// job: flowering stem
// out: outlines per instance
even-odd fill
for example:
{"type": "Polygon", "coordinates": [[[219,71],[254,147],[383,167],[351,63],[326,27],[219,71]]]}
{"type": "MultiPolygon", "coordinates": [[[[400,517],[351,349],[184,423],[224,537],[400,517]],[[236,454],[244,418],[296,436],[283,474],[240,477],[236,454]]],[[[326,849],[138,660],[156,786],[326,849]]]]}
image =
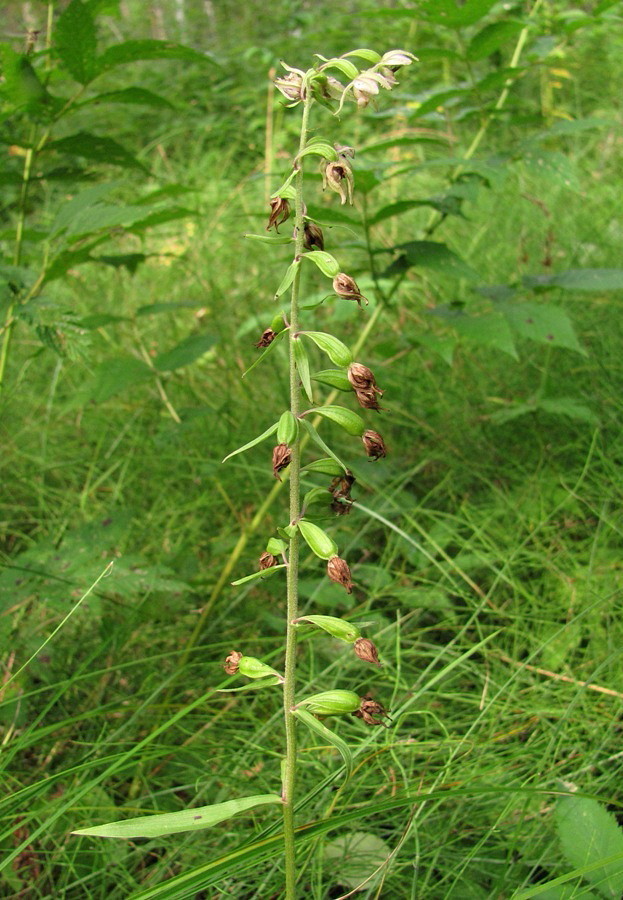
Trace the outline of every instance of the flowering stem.
{"type": "MultiPolygon", "coordinates": [[[[286,900],[294,900],[296,889],[294,819],[294,799],[296,764],[296,721],[292,711],[295,701],[296,627],[293,623],[298,615],[298,581],[300,536],[297,530],[290,540],[287,579],[287,615],[286,650],[284,672],[284,710],[286,749],[283,777],[283,797],[286,900]]],[[[300,391],[299,378],[295,362],[293,340],[298,328],[300,280],[300,267],[298,265],[291,291],[289,346],[290,410],[296,418],[300,412],[300,391]]],[[[300,436],[291,447],[291,460],[289,470],[290,512],[290,523],[296,522],[300,516],[300,436]]],[[[295,200],[295,259],[304,252],[303,193],[303,170],[300,158],[294,182],[296,195],[295,200]]],[[[303,104],[299,150],[300,155],[306,144],[311,99],[309,95],[303,104]]]]}

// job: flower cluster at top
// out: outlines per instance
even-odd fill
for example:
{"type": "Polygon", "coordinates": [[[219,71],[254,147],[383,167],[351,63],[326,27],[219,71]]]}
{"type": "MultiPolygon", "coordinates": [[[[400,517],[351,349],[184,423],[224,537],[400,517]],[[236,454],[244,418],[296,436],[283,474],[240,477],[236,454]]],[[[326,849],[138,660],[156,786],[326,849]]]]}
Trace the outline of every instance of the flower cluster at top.
{"type": "Polygon", "coordinates": [[[372,50],[360,49],[329,60],[319,55],[320,64],[306,72],[289,66],[282,62],[282,66],[287,70],[287,74],[276,79],[275,84],[279,91],[294,105],[305,100],[310,92],[316,100],[330,106],[333,101],[338,101],[337,115],[347,99],[353,100],[359,108],[365,108],[379,93],[381,87],[390,91],[397,82],[395,74],[399,69],[416,61],[416,57],[408,51],[394,49],[381,55],[372,50]],[[366,69],[359,69],[348,57],[363,59],[373,65],[366,69]],[[331,69],[336,70],[350,80],[345,84],[333,75],[326,72],[331,69]]]}

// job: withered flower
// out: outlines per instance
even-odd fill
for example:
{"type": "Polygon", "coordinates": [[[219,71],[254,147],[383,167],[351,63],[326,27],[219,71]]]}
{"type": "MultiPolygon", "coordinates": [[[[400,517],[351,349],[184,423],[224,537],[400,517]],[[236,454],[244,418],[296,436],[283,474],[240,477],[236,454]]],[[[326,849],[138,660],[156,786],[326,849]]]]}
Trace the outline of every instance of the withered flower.
{"type": "Polygon", "coordinates": [[[380,666],[381,664],[379,660],[378,651],[374,643],[367,638],[361,637],[356,640],[353,645],[355,653],[361,660],[380,666]]]}
{"type": "Polygon", "coordinates": [[[340,499],[334,498],[331,502],[330,507],[333,512],[338,516],[345,515],[349,514],[351,510],[353,503],[352,501],[349,502],[345,500],[343,503],[340,499]]]}
{"type": "Polygon", "coordinates": [[[348,380],[355,390],[367,390],[371,389],[375,392],[382,396],[384,392],[378,388],[373,372],[366,366],[362,364],[354,362],[349,367],[347,373],[348,380]]]}
{"type": "Polygon", "coordinates": [[[253,345],[257,348],[265,348],[269,346],[275,339],[277,337],[277,333],[270,328],[267,328],[262,334],[259,341],[253,345]]]}
{"type": "Polygon", "coordinates": [[[268,224],[266,228],[267,232],[274,226],[277,233],[278,231],[278,226],[286,221],[290,215],[290,206],[288,200],[285,198],[277,196],[272,198],[269,202],[271,210],[268,224]]]}
{"type": "Polygon", "coordinates": [[[243,656],[243,654],[237,651],[232,651],[226,659],[224,667],[226,674],[230,675],[234,675],[238,674],[238,665],[243,656]]]}
{"type": "Polygon", "coordinates": [[[323,189],[329,188],[340,195],[342,205],[348,202],[352,205],[353,201],[354,179],[351,167],[345,156],[340,156],[339,161],[333,162],[322,161],[321,168],[323,179],[323,189]]]}
{"type": "Polygon", "coordinates": [[[342,298],[355,300],[361,308],[362,301],[368,306],[368,300],[362,295],[358,286],[354,279],[344,273],[339,273],[333,280],[332,286],[335,293],[342,298]]]}
{"type": "Polygon", "coordinates": [[[258,562],[258,567],[260,571],[262,571],[271,567],[278,565],[278,559],[273,555],[266,551],[264,551],[261,555],[258,562]]]}
{"type": "Polygon", "coordinates": [[[282,62],[282,66],[288,70],[288,74],[275,79],[274,83],[278,90],[289,100],[295,102],[305,99],[305,93],[303,87],[303,81],[305,73],[302,70],[290,67],[282,62]]]}
{"type": "Polygon", "coordinates": [[[356,480],[354,475],[348,470],[342,475],[339,475],[334,478],[331,483],[329,489],[335,499],[345,499],[352,502],[350,491],[356,480]]]}
{"type": "Polygon", "coordinates": [[[362,439],[367,456],[374,460],[385,457],[388,452],[382,437],[376,432],[372,430],[366,430],[363,435],[362,439]]]}
{"type": "Polygon", "coordinates": [[[361,699],[360,709],[352,713],[355,717],[361,718],[367,725],[374,726],[380,725],[386,727],[385,723],[382,721],[382,717],[386,717],[387,713],[381,704],[373,700],[369,697],[365,697],[361,699]],[[380,719],[374,717],[380,715],[380,719]]]}
{"type": "Polygon", "coordinates": [[[329,559],[327,565],[327,575],[332,581],[344,587],[347,593],[351,594],[353,585],[351,578],[351,573],[347,562],[341,558],[336,556],[329,559]]]}
{"type": "Polygon", "coordinates": [[[377,396],[373,388],[362,388],[356,390],[356,397],[361,407],[380,411],[381,409],[380,405],[379,405],[377,396]]]}
{"type": "Polygon", "coordinates": [[[351,147],[347,145],[340,145],[335,142],[334,147],[339,157],[343,159],[353,159],[355,155],[355,148],[351,147]]]}
{"type": "Polygon", "coordinates": [[[273,473],[276,478],[281,481],[279,474],[279,472],[286,468],[291,462],[291,449],[285,442],[274,447],[272,457],[273,473]]]}
{"type": "Polygon", "coordinates": [[[310,251],[315,249],[324,250],[324,239],[322,229],[314,223],[304,222],[304,248],[310,251]]]}

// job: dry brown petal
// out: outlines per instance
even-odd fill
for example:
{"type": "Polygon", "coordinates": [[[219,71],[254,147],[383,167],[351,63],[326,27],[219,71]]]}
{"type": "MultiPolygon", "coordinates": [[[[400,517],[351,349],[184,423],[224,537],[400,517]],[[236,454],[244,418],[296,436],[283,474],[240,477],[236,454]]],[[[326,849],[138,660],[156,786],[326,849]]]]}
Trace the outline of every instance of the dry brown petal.
{"type": "Polygon", "coordinates": [[[355,390],[367,390],[371,389],[382,396],[384,392],[377,386],[374,374],[367,366],[355,362],[350,365],[347,372],[348,380],[355,390]]]}
{"type": "Polygon", "coordinates": [[[238,664],[242,658],[243,654],[237,651],[232,651],[226,659],[224,667],[226,674],[230,675],[234,675],[238,674],[238,664]]]}
{"type": "Polygon", "coordinates": [[[304,73],[299,70],[290,70],[287,75],[276,78],[274,83],[277,88],[288,100],[297,101],[304,99],[303,80],[304,73]]]}
{"type": "Polygon", "coordinates": [[[368,305],[368,300],[362,295],[356,282],[348,275],[344,273],[339,273],[333,280],[332,286],[334,291],[337,295],[346,299],[350,299],[355,300],[360,307],[362,302],[368,305]]]}
{"type": "Polygon", "coordinates": [[[334,498],[330,505],[331,510],[337,515],[346,515],[350,513],[353,503],[348,501],[342,502],[341,500],[334,498]]]}
{"type": "Polygon", "coordinates": [[[355,393],[360,406],[364,408],[380,411],[381,408],[378,402],[377,395],[372,387],[366,389],[357,389],[355,393]]]}
{"type": "Polygon", "coordinates": [[[371,640],[362,637],[357,639],[354,643],[354,650],[357,656],[362,660],[373,664],[379,666],[381,665],[378,655],[378,651],[375,645],[371,640]]]}
{"type": "Polygon", "coordinates": [[[270,328],[267,328],[262,334],[259,341],[253,345],[257,348],[263,348],[267,347],[274,341],[278,334],[270,328]]]}
{"type": "Polygon", "coordinates": [[[366,430],[363,435],[362,439],[367,456],[374,460],[385,457],[387,453],[387,449],[382,437],[376,432],[372,430],[366,430]]]}
{"type": "Polygon", "coordinates": [[[351,578],[351,573],[347,562],[338,556],[330,558],[327,564],[327,573],[330,580],[344,587],[347,593],[351,594],[353,585],[351,578]]]}
{"type": "Polygon", "coordinates": [[[287,443],[283,443],[278,445],[273,449],[272,462],[274,476],[281,481],[279,473],[289,465],[291,461],[291,450],[287,443]]]}
{"type": "Polygon", "coordinates": [[[259,558],[258,567],[261,572],[266,569],[279,564],[277,558],[273,555],[266,551],[264,551],[259,558]]]}
{"type": "Polygon", "coordinates": [[[331,483],[329,489],[335,499],[345,499],[352,502],[350,491],[356,480],[350,471],[346,471],[345,473],[334,478],[331,483]]]}
{"type": "Polygon", "coordinates": [[[386,727],[382,720],[387,714],[382,705],[368,697],[365,697],[361,699],[360,709],[353,713],[354,716],[362,719],[367,725],[374,726],[380,725],[386,727]],[[374,717],[380,715],[380,719],[374,717]]]}
{"type": "Polygon", "coordinates": [[[277,233],[278,231],[278,226],[286,221],[290,215],[290,206],[287,198],[275,197],[270,200],[269,204],[271,209],[269,220],[266,230],[270,230],[274,226],[277,233]]]}
{"type": "Polygon", "coordinates": [[[324,238],[322,230],[320,227],[313,223],[304,222],[304,248],[311,251],[315,249],[324,250],[324,238]]]}
{"type": "Polygon", "coordinates": [[[348,202],[352,205],[353,201],[354,179],[353,174],[346,156],[341,156],[338,162],[327,162],[323,160],[321,167],[323,178],[323,189],[327,187],[340,195],[342,205],[348,202]]]}

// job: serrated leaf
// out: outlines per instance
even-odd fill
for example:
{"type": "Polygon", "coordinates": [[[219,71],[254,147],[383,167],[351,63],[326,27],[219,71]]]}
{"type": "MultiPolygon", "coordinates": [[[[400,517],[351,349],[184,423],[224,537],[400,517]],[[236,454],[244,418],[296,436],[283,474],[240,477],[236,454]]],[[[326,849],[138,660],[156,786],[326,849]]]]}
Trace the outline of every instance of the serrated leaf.
{"type": "MultiPolygon", "coordinates": [[[[486,15],[497,0],[468,0],[460,5],[453,0],[423,0],[418,4],[417,15],[424,18],[430,22],[450,28],[462,28],[476,23],[486,15]]],[[[415,14],[412,9],[411,15],[415,14]]]]}
{"type": "Polygon", "coordinates": [[[577,338],[572,324],[565,311],[548,303],[525,302],[513,303],[500,303],[498,307],[514,330],[522,336],[547,345],[563,347],[577,352],[586,355],[577,338]]]}
{"type": "Polygon", "coordinates": [[[297,371],[300,377],[303,388],[310,403],[314,402],[311,382],[309,361],[305,347],[302,341],[298,337],[294,337],[292,343],[292,347],[296,364],[297,371]]]}
{"type": "Polygon", "coordinates": [[[353,761],[352,754],[348,746],[344,740],[329,729],[313,715],[305,709],[298,708],[294,710],[294,715],[301,721],[306,724],[309,728],[331,744],[338,750],[344,762],[346,770],[346,780],[350,777],[353,761]]]}
{"type": "Polygon", "coordinates": [[[99,203],[122,182],[113,181],[103,184],[99,184],[81,191],[60,207],[55,217],[50,230],[50,236],[54,236],[67,228],[79,213],[99,203]]]}
{"type": "Polygon", "coordinates": [[[281,569],[287,568],[285,564],[279,564],[274,566],[271,566],[231,582],[232,586],[236,586],[269,576],[281,569]]]}
{"type": "Polygon", "coordinates": [[[222,460],[223,464],[225,462],[234,456],[246,451],[247,450],[260,443],[269,437],[277,431],[278,423],[274,423],[273,425],[260,435],[255,438],[251,441],[233,451],[222,460]]]}
{"type": "Polygon", "coordinates": [[[461,315],[451,320],[451,324],[460,335],[476,343],[501,350],[516,359],[518,358],[510,328],[505,318],[498,311],[475,316],[461,315]]]}
{"type": "Polygon", "coordinates": [[[97,403],[104,402],[110,398],[130,388],[149,381],[153,378],[153,371],[147,364],[131,356],[109,359],[97,366],[93,377],[86,390],[88,398],[97,403]]]}
{"type": "Polygon", "coordinates": [[[167,351],[158,355],[154,361],[154,367],[159,371],[173,371],[190,364],[201,357],[216,344],[217,339],[209,335],[195,334],[187,337],[174,347],[167,351]]]}
{"type": "Polygon", "coordinates": [[[46,151],[54,151],[95,161],[99,163],[115,165],[125,168],[137,169],[145,173],[149,171],[144,165],[115,140],[83,131],[51,142],[45,146],[46,151]]]}
{"type": "Polygon", "coordinates": [[[575,269],[553,275],[524,276],[523,283],[526,287],[535,288],[542,288],[557,287],[566,290],[588,292],[615,291],[623,290],[623,269],[575,269]]]}
{"type": "Polygon", "coordinates": [[[168,41],[146,39],[144,40],[133,40],[113,45],[105,50],[100,57],[100,64],[102,69],[108,69],[116,66],[141,60],[167,59],[216,64],[214,58],[208,54],[199,52],[189,47],[168,41]]]}
{"type": "Polygon", "coordinates": [[[353,359],[352,353],[346,345],[332,335],[324,332],[305,331],[300,333],[306,337],[313,341],[321,350],[325,352],[336,366],[347,367],[352,363],[353,359]]]}
{"type": "Polygon", "coordinates": [[[481,280],[479,274],[459,256],[442,243],[430,241],[414,241],[399,245],[391,249],[401,251],[398,259],[393,262],[383,274],[382,277],[388,277],[402,273],[412,267],[421,267],[430,269],[455,278],[463,278],[473,281],[481,280]]]}
{"type": "Polygon", "coordinates": [[[312,441],[336,463],[339,465],[344,472],[349,472],[348,468],[331,449],[322,439],[311,422],[308,422],[304,417],[299,421],[303,427],[308,433],[312,441]]]}
{"type": "Polygon", "coordinates": [[[314,373],[312,379],[321,383],[345,392],[351,392],[353,388],[344,369],[328,369],[314,373]]]}
{"type": "Polygon", "coordinates": [[[314,263],[325,276],[333,278],[340,272],[340,267],[337,261],[332,255],[325,251],[315,250],[301,256],[302,259],[308,259],[314,263]]]}
{"type": "Polygon", "coordinates": [[[487,25],[473,37],[467,48],[466,56],[468,60],[475,61],[483,59],[493,53],[500,47],[516,36],[523,29],[523,24],[519,21],[511,19],[501,21],[487,25]]]}
{"type": "Polygon", "coordinates": [[[27,56],[17,53],[7,44],[0,44],[0,60],[3,79],[2,93],[16,109],[25,109],[36,118],[45,114],[47,105],[51,112],[54,105],[54,99],[49,95],[27,56]]]}
{"type": "Polygon", "coordinates": [[[71,833],[78,835],[127,839],[140,837],[151,838],[182,832],[200,830],[217,824],[247,810],[266,804],[282,804],[282,798],[275,794],[264,794],[251,796],[216,804],[184,810],[180,812],[145,816],[77,830],[71,833]]]}
{"type": "Polygon", "coordinates": [[[328,560],[338,555],[338,549],[335,543],[324,530],[312,522],[301,518],[297,524],[298,529],[306,542],[314,554],[322,559],[328,560]]]}
{"type": "Polygon", "coordinates": [[[556,823],[563,851],[570,865],[576,869],[596,863],[601,859],[620,854],[620,862],[612,862],[596,869],[586,872],[585,877],[594,884],[603,897],[618,900],[623,892],[623,832],[612,815],[598,801],[588,798],[572,796],[558,800],[555,811],[556,823]]]}
{"type": "Polygon", "coordinates": [[[98,203],[89,208],[81,210],[69,223],[65,230],[65,235],[69,238],[75,238],[94,234],[101,230],[121,227],[128,228],[145,218],[145,208],[141,205],[116,206],[98,203]]]}
{"type": "Polygon", "coordinates": [[[56,23],[54,33],[54,51],[59,58],[63,66],[79,84],[86,85],[94,79],[101,71],[101,66],[97,58],[97,36],[95,22],[91,11],[87,5],[77,0],[72,0],[59,17],[56,23]]]}

